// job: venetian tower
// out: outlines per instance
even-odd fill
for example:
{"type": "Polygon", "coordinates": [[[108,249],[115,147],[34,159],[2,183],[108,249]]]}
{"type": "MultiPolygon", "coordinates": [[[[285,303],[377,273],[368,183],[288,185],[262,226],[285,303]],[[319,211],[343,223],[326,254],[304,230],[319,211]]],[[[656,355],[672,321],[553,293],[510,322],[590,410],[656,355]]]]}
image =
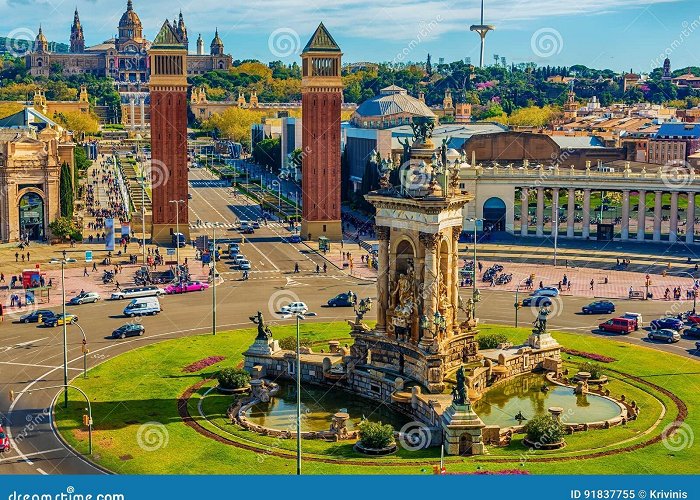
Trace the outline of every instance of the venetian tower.
{"type": "Polygon", "coordinates": [[[148,54],[151,71],[150,83],[151,105],[151,145],[152,153],[151,172],[152,194],[152,242],[165,243],[172,241],[172,234],[176,232],[176,225],[179,225],[179,230],[189,241],[188,208],[187,132],[187,50],[178,34],[176,27],[165,21],[148,54]]]}
{"type": "Polygon", "coordinates": [[[311,240],[323,236],[335,241],[342,240],[341,208],[340,135],[342,94],[343,87],[341,76],[341,50],[323,24],[321,23],[302,52],[302,112],[304,119],[302,138],[302,148],[305,153],[302,172],[303,180],[302,227],[301,234],[303,238],[311,240]]]}
{"type": "Polygon", "coordinates": [[[379,242],[377,294],[377,323],[374,330],[355,329],[352,333],[355,341],[351,349],[352,364],[355,370],[369,369],[387,372],[419,383],[431,393],[441,393],[445,388],[445,377],[464,363],[474,361],[477,355],[475,322],[468,307],[461,307],[468,312],[467,321],[460,323],[457,318],[460,305],[458,292],[459,276],[458,240],[462,231],[463,207],[474,197],[459,188],[459,161],[450,166],[443,164],[430,137],[433,125],[431,120],[414,125],[416,137],[409,164],[402,166],[399,172],[400,186],[392,186],[389,181],[391,167],[380,172],[382,189],[369,193],[366,198],[376,209],[376,232],[379,242]]]}

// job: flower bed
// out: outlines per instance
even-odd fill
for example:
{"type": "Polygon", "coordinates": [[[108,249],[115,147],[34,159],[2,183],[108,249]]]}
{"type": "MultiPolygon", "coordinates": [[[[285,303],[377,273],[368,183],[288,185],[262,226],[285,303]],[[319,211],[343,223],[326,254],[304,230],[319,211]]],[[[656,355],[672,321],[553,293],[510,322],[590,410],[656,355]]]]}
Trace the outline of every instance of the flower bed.
{"type": "Polygon", "coordinates": [[[183,368],[182,372],[189,373],[194,373],[202,370],[208,367],[218,363],[226,359],[226,356],[211,356],[206,358],[202,359],[183,368]]]}
{"type": "Polygon", "coordinates": [[[445,472],[441,474],[445,475],[527,475],[531,474],[526,470],[520,469],[504,469],[506,470],[488,471],[464,472],[445,472]]]}
{"type": "Polygon", "coordinates": [[[576,350],[574,349],[562,348],[561,351],[567,354],[584,358],[604,363],[611,363],[617,361],[617,359],[608,356],[576,350]]]}

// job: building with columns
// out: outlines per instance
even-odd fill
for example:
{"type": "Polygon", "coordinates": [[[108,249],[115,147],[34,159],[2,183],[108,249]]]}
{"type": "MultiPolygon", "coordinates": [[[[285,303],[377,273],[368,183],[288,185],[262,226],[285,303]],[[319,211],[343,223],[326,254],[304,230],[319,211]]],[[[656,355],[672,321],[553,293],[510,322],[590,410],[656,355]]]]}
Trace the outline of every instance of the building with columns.
{"type": "Polygon", "coordinates": [[[150,92],[120,92],[121,104],[121,111],[122,123],[127,131],[134,133],[146,133],[150,128],[150,92]]]}
{"type": "Polygon", "coordinates": [[[616,162],[595,167],[588,163],[585,169],[555,165],[536,165],[526,162],[521,168],[510,165],[474,166],[464,163],[461,170],[461,186],[475,195],[475,202],[464,211],[465,229],[474,228],[469,219],[484,219],[487,227],[521,236],[552,236],[556,230],[558,237],[625,241],[684,242],[688,244],[695,244],[696,222],[696,196],[700,191],[700,178],[693,169],[686,166],[646,166],[632,168],[631,162],[616,162]],[[593,199],[599,200],[602,196],[608,201],[598,204],[593,209],[593,199]]]}

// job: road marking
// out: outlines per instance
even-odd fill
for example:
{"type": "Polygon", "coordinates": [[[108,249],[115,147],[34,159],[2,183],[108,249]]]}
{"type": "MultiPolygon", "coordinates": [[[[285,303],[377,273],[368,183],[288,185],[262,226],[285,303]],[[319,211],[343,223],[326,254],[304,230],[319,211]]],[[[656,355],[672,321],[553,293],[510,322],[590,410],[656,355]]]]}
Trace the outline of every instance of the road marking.
{"type": "MultiPolygon", "coordinates": [[[[27,457],[31,457],[56,452],[65,451],[65,448],[57,448],[55,449],[47,450],[30,453],[23,456],[27,457]]],[[[12,457],[0,458],[0,463],[6,462],[20,458],[19,456],[10,456],[12,457]]],[[[30,464],[28,465],[33,465],[33,462],[25,457],[24,461],[30,464]]]]}
{"type": "Polygon", "coordinates": [[[10,350],[18,347],[22,347],[33,344],[34,343],[43,340],[47,339],[46,337],[34,340],[16,344],[14,346],[10,346],[6,347],[5,348],[2,352],[6,352],[10,350]]]}
{"type": "MultiPolygon", "coordinates": [[[[61,366],[55,366],[36,364],[18,363],[14,362],[10,362],[4,361],[6,362],[0,362],[0,365],[20,366],[27,367],[49,368],[53,369],[57,369],[64,368],[61,366]]],[[[68,370],[82,371],[82,369],[69,367],[68,370]]]]}
{"type": "Polygon", "coordinates": [[[37,468],[36,471],[43,475],[48,475],[48,473],[47,473],[40,468],[37,468]]]}

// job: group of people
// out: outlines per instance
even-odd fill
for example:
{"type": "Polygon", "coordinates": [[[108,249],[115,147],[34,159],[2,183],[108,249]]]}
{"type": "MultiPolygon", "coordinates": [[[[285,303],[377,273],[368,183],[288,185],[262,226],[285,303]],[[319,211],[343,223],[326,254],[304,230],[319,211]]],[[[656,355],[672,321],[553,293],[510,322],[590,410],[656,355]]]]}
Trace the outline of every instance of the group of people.
{"type": "Polygon", "coordinates": [[[93,169],[91,183],[87,185],[87,189],[85,195],[87,215],[95,219],[87,223],[87,229],[97,233],[88,235],[87,239],[89,243],[101,240],[105,240],[107,234],[104,232],[106,219],[128,220],[128,212],[123,200],[119,186],[113,171],[101,166],[102,167],[93,169]],[[100,200],[99,193],[101,187],[107,195],[107,200],[100,200]]]}
{"type": "MultiPolygon", "coordinates": [[[[664,293],[664,300],[671,300],[671,292],[673,295],[673,300],[681,300],[682,292],[681,287],[674,287],[671,291],[671,289],[667,287],[664,293]]],[[[686,290],[685,299],[688,300],[693,300],[697,295],[697,290],[693,289],[686,290]]]]}

